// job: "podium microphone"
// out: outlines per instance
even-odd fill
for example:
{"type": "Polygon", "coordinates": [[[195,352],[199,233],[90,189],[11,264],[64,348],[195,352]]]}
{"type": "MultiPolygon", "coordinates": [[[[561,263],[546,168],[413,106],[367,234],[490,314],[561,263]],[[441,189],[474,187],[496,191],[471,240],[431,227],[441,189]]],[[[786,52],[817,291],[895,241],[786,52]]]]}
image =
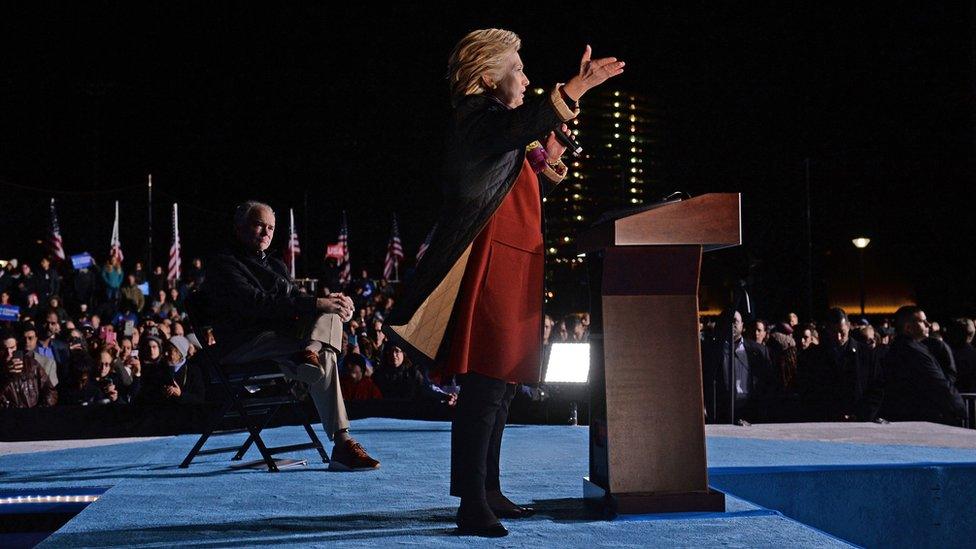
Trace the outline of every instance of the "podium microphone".
{"type": "Polygon", "coordinates": [[[567,147],[574,157],[579,157],[583,149],[579,144],[572,136],[571,134],[564,133],[560,127],[554,130],[555,136],[559,142],[567,147]]]}

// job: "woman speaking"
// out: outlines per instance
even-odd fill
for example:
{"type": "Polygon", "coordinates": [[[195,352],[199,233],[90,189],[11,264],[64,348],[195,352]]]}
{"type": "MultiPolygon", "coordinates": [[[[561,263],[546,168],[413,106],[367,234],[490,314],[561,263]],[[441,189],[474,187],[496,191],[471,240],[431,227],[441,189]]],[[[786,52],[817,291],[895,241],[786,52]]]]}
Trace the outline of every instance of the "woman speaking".
{"type": "Polygon", "coordinates": [[[457,375],[461,386],[452,432],[451,469],[451,494],[461,499],[456,521],[461,534],[496,537],[508,534],[498,519],[530,517],[534,511],[511,502],[502,492],[498,474],[501,441],[516,383],[538,383],[542,351],[544,255],[541,197],[545,189],[565,178],[566,168],[559,158],[565,150],[553,132],[568,130],[564,124],[578,115],[577,101],[590,89],[623,72],[624,63],[614,58],[592,59],[590,46],[585,47],[578,74],[542,94],[524,95],[529,84],[519,53],[521,41],[513,32],[497,29],[473,30],[457,44],[450,56],[448,74],[454,111],[445,160],[444,203],[437,230],[411,284],[384,328],[390,337],[418,359],[439,364],[446,375],[457,375]]]}

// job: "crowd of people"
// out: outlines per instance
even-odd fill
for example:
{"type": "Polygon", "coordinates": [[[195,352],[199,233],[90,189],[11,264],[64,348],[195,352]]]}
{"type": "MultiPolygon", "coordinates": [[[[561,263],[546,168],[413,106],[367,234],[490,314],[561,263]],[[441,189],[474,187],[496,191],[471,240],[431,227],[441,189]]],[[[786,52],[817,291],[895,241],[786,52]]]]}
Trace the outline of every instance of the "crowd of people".
{"type": "MultiPolygon", "coordinates": [[[[976,392],[976,350],[971,346],[976,329],[971,318],[955,318],[943,324],[928,321],[923,310],[907,305],[892,318],[851,320],[842,309],[831,309],[822,323],[803,323],[792,313],[780,322],[743,318],[737,311],[702,321],[703,380],[707,416],[715,422],[924,420],[959,425],[967,415],[961,394],[976,392]]],[[[35,268],[13,259],[0,272],[0,304],[19,307],[19,318],[0,321],[0,407],[30,408],[35,406],[194,403],[205,402],[208,374],[194,357],[205,346],[215,344],[214,332],[205,326],[200,333],[190,333],[185,326],[184,298],[203,283],[206,273],[201,259],[194,259],[179,282],[168,281],[160,266],[148,275],[139,261],[126,273],[119,262],[111,259],[98,269],[60,270],[45,256],[35,268]]],[[[453,407],[458,391],[454,378],[442,379],[436,372],[412,363],[401,348],[387,342],[381,326],[395,303],[394,286],[370,279],[366,271],[344,288],[356,305],[356,312],[344,328],[339,367],[343,397],[346,401],[389,399],[431,402],[453,407]]],[[[588,313],[544,318],[544,343],[587,341],[590,325],[588,313]]],[[[542,391],[525,386],[518,394],[537,400],[542,391]]]]}
{"type": "MultiPolygon", "coordinates": [[[[194,403],[207,401],[209,371],[196,355],[202,348],[216,343],[213,329],[205,326],[192,334],[187,327],[184,299],[203,284],[206,275],[202,259],[192,259],[190,267],[178,281],[169,280],[159,265],[148,275],[139,261],[127,272],[118,260],[110,259],[99,269],[59,267],[46,256],[38,262],[36,271],[27,262],[9,261],[0,272],[0,305],[16,307],[17,317],[0,321],[0,408],[30,408],[40,406],[194,403]]],[[[425,400],[453,407],[458,390],[451,380],[432,379],[427,370],[412,364],[400,348],[386,343],[382,328],[383,320],[393,306],[392,285],[371,280],[365,271],[346,288],[358,307],[352,319],[344,325],[343,348],[339,358],[342,392],[346,400],[390,399],[425,400]]],[[[329,294],[328,288],[319,288],[319,293],[329,294]]]]}
{"type": "Polygon", "coordinates": [[[829,310],[823,322],[801,324],[793,313],[777,324],[756,318],[744,322],[740,312],[732,311],[702,324],[704,389],[707,412],[711,420],[718,422],[795,421],[928,421],[961,426],[968,416],[962,394],[976,392],[976,355],[972,343],[976,329],[971,318],[955,318],[943,325],[929,321],[923,309],[909,304],[900,308],[892,319],[882,319],[873,325],[866,317],[852,322],[844,310],[837,308],[829,310]]]}

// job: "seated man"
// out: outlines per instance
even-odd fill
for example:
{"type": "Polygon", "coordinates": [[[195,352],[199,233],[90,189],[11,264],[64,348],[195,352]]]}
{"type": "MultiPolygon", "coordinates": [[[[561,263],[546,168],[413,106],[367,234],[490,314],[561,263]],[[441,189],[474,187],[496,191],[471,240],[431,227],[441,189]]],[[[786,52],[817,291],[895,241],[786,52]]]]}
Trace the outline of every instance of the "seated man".
{"type": "Polygon", "coordinates": [[[231,365],[263,360],[276,360],[287,377],[307,383],[328,439],[336,441],[329,469],[368,469],[380,466],[349,434],[349,427],[336,365],[337,350],[342,346],[342,323],[352,317],[353,301],[339,293],[325,298],[316,298],[301,291],[290,276],[284,262],[265,254],[274,236],[275,218],[273,210],[266,204],[250,201],[238,206],[234,216],[235,239],[229,248],[216,255],[210,265],[203,288],[208,297],[216,340],[224,364],[231,365]]]}

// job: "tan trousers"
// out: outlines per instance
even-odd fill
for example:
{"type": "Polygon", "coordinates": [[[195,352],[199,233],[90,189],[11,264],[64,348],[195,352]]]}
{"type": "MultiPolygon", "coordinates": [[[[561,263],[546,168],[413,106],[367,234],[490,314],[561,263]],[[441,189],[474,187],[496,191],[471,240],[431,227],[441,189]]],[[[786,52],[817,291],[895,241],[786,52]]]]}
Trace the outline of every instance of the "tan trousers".
{"type": "Polygon", "coordinates": [[[350,427],[339,382],[336,351],[342,344],[342,322],[336,314],[322,314],[304,326],[300,337],[281,335],[275,332],[267,332],[260,334],[252,340],[230,352],[221,362],[228,365],[239,364],[261,360],[271,360],[276,361],[286,377],[306,383],[327,437],[332,441],[336,432],[350,427]],[[323,347],[320,357],[321,367],[295,362],[295,355],[307,346],[309,340],[321,342],[323,347]]]}

